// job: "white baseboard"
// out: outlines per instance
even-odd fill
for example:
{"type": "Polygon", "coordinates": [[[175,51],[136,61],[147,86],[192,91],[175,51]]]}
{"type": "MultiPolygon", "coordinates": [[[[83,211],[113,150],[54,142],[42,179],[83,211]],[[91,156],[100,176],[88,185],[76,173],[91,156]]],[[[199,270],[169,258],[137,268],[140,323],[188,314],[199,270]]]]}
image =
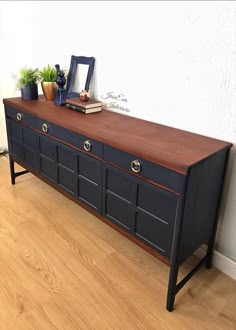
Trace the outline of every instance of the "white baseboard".
{"type": "MultiPolygon", "coordinates": [[[[214,267],[218,269],[222,272],[229,276],[235,280],[236,280],[236,261],[233,260],[225,256],[219,252],[215,250],[213,252],[213,261],[212,263],[214,267]]],[[[201,246],[194,254],[194,255],[201,259],[202,258],[205,256],[206,252],[206,246],[201,246]]]]}

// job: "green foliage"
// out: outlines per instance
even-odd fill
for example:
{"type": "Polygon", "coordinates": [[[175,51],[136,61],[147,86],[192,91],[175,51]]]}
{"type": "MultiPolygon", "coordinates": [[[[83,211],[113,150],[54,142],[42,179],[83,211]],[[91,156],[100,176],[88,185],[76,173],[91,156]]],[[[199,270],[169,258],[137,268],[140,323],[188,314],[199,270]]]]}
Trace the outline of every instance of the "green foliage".
{"type": "Polygon", "coordinates": [[[37,84],[39,80],[39,73],[38,69],[27,68],[25,67],[21,69],[19,73],[20,73],[20,76],[18,80],[17,85],[16,84],[17,89],[20,89],[27,85],[30,85],[37,84]]]}
{"type": "Polygon", "coordinates": [[[39,71],[40,80],[44,82],[55,82],[57,78],[57,71],[55,67],[48,64],[48,65],[43,68],[39,71]]]}

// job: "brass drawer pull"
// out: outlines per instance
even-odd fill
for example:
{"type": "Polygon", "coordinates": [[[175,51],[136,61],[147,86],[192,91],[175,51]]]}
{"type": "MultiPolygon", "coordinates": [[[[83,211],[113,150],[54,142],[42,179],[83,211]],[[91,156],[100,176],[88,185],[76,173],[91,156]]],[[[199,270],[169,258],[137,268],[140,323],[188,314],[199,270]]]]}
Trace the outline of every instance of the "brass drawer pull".
{"type": "Polygon", "coordinates": [[[43,123],[42,126],[42,130],[44,133],[48,132],[49,128],[49,125],[45,123],[43,123]]]}
{"type": "Polygon", "coordinates": [[[86,140],[86,142],[85,140],[83,146],[85,151],[91,151],[92,147],[92,144],[90,140],[86,140]]]}
{"type": "Polygon", "coordinates": [[[17,113],[16,117],[18,121],[21,121],[23,119],[23,115],[21,113],[17,113]]]}
{"type": "Polygon", "coordinates": [[[131,163],[131,168],[133,172],[138,173],[141,171],[141,165],[140,161],[136,160],[133,160],[131,163]]]}

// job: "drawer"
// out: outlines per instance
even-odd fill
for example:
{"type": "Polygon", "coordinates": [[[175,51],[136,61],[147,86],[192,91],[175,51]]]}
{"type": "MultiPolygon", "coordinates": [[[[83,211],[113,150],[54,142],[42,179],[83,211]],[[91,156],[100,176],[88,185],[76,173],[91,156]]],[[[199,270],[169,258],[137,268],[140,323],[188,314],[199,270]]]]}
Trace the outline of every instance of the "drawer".
{"type": "Polygon", "coordinates": [[[35,128],[36,126],[35,119],[36,118],[20,110],[17,110],[11,107],[7,106],[5,107],[6,115],[7,117],[17,121],[25,124],[29,126],[35,128]]]}
{"type": "Polygon", "coordinates": [[[181,174],[168,169],[156,164],[152,163],[130,154],[106,145],[104,145],[104,160],[109,162],[117,166],[122,169],[126,170],[132,173],[137,175],[142,178],[151,180],[159,184],[169,188],[177,192],[182,192],[184,185],[185,180],[185,176],[181,174]]]}
{"type": "Polygon", "coordinates": [[[64,142],[65,142],[82,150],[89,154],[92,154],[101,158],[103,157],[103,144],[87,137],[68,130],[64,128],[46,121],[38,118],[36,120],[36,126],[38,130],[45,133],[49,136],[57,138],[64,142]]]}

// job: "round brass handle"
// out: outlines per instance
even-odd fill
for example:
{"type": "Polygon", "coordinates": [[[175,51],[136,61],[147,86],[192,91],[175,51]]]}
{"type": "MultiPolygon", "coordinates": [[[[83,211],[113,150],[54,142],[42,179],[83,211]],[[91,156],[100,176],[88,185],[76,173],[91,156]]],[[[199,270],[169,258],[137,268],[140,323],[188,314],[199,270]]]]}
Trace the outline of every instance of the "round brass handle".
{"type": "Polygon", "coordinates": [[[21,121],[23,119],[23,115],[21,113],[17,113],[16,117],[18,121],[21,121]]]}
{"type": "Polygon", "coordinates": [[[49,128],[49,125],[45,123],[43,124],[42,125],[42,130],[44,133],[48,132],[49,128]]]}
{"type": "Polygon", "coordinates": [[[83,146],[85,151],[91,151],[92,147],[92,144],[90,140],[86,140],[86,142],[85,140],[83,146]]]}
{"type": "Polygon", "coordinates": [[[131,163],[131,168],[133,172],[138,173],[141,171],[141,165],[140,161],[136,160],[133,160],[131,163]]]}

